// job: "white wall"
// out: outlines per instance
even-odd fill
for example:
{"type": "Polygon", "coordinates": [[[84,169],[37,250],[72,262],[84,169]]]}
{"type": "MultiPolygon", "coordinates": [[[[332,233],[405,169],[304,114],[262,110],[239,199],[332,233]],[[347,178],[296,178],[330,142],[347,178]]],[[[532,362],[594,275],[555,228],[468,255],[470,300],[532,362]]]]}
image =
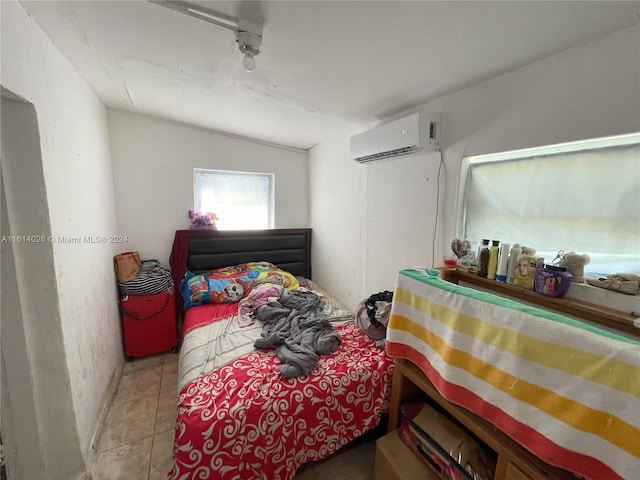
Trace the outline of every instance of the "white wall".
{"type": "Polygon", "coordinates": [[[368,171],[368,179],[366,196],[367,212],[365,225],[367,233],[364,280],[364,291],[373,293],[385,290],[393,290],[393,285],[388,282],[388,272],[396,272],[400,269],[410,266],[431,266],[431,252],[430,247],[436,219],[436,211],[435,207],[438,195],[437,179],[441,168],[441,156],[438,152],[414,157],[405,157],[402,161],[390,160],[378,162],[365,167],[368,171]],[[390,252],[389,246],[394,246],[390,252]]]}
{"type": "Polygon", "coordinates": [[[41,159],[31,150],[20,153],[10,169],[5,169],[7,159],[3,157],[3,181],[5,185],[11,234],[26,236],[35,225],[24,219],[48,216],[51,234],[56,240],[47,239],[45,244],[30,250],[31,259],[24,269],[16,257],[16,268],[23,309],[44,302],[33,289],[42,273],[32,266],[34,259],[46,270],[48,264],[55,270],[50,286],[58,297],[49,305],[44,305],[31,316],[23,315],[23,321],[37,334],[37,339],[27,345],[32,362],[34,389],[49,396],[38,406],[39,426],[47,478],[80,478],[92,460],[91,444],[104,406],[110,401],[115,382],[121,371],[123,360],[112,257],[117,246],[109,243],[88,243],[83,238],[117,234],[115,204],[108,138],[106,109],[69,63],[17,2],[2,1],[2,86],[34,106],[41,159]],[[47,365],[36,361],[45,341],[52,345],[64,344],[64,348],[50,352],[51,363],[47,365]],[[20,202],[29,191],[42,200],[37,204],[20,202]],[[39,170],[44,181],[43,187],[32,181],[39,170]],[[63,243],[59,237],[80,239],[79,243],[63,243]],[[66,415],[64,405],[72,409],[72,419],[66,415]],[[75,440],[71,439],[70,429],[75,430],[75,440]],[[79,466],[75,455],[78,451],[81,456],[79,466]]]}
{"type": "Polygon", "coordinates": [[[366,258],[366,202],[362,200],[367,194],[367,169],[348,158],[349,146],[349,138],[344,136],[319,144],[310,150],[310,173],[311,225],[313,230],[312,249],[313,276],[321,286],[347,306],[355,307],[364,288],[364,265],[366,258]]]}
{"type": "Polygon", "coordinates": [[[275,174],[275,228],[307,227],[309,223],[308,182],[308,162],[306,152],[299,152],[262,144],[174,122],[117,110],[109,110],[109,124],[117,204],[119,231],[130,239],[127,248],[138,251],[145,258],[157,258],[167,264],[175,230],[189,228],[188,210],[193,208],[193,168],[206,168],[275,174]]]}
{"type": "Polygon", "coordinates": [[[347,135],[314,147],[310,152],[311,200],[311,225],[314,230],[314,278],[352,308],[361,299],[384,288],[394,288],[396,265],[403,262],[408,266],[440,264],[442,255],[456,235],[455,227],[458,179],[463,156],[482,154],[630,132],[640,130],[640,54],[640,26],[635,26],[594,42],[587,43],[475,86],[417,107],[443,113],[441,192],[438,208],[433,200],[436,183],[425,181],[421,192],[416,180],[420,175],[434,176],[430,157],[424,157],[425,164],[398,157],[391,165],[356,165],[349,158],[349,139],[347,135]],[[386,202],[394,204],[389,210],[400,216],[391,221],[392,228],[401,228],[402,232],[377,236],[384,228],[373,224],[375,209],[386,202]],[[381,187],[381,181],[369,182],[367,178],[394,167],[394,182],[387,191],[381,187]],[[339,177],[339,186],[349,191],[335,198],[334,180],[339,177]],[[438,213],[438,231],[433,228],[436,209],[438,213]],[[410,196],[404,185],[413,185],[410,196]],[[385,266],[380,268],[381,257],[385,266]]]}

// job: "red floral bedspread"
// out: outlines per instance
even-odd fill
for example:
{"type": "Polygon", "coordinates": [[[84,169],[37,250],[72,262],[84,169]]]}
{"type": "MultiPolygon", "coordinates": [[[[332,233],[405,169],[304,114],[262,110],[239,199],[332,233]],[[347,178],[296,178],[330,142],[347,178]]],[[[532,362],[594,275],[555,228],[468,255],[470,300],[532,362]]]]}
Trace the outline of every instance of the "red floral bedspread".
{"type": "Polygon", "coordinates": [[[364,335],[354,323],[336,328],[344,340],[336,353],[322,357],[309,377],[290,379],[283,378],[276,367],[281,364],[272,350],[254,351],[185,385],[179,395],[174,447],[174,460],[169,476],[172,480],[257,479],[273,480],[293,478],[297,468],[307,462],[323,459],[378,424],[382,413],[388,410],[393,364],[383,349],[376,348],[373,341],[364,335]]]}

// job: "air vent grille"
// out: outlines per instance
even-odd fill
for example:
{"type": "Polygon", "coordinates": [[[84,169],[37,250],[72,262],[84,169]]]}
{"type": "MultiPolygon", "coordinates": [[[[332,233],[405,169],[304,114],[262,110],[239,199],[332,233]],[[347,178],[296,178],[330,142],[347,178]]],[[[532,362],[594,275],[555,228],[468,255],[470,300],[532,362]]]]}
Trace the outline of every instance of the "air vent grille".
{"type": "Polygon", "coordinates": [[[410,147],[405,147],[389,151],[377,153],[354,159],[361,163],[362,163],[398,156],[414,153],[422,149],[418,146],[412,146],[410,147]]]}

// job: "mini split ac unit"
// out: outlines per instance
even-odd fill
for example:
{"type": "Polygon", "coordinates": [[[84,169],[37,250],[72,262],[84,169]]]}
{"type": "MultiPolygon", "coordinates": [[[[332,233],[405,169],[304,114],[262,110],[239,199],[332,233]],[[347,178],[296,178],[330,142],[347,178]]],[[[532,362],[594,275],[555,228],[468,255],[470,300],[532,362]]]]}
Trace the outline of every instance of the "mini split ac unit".
{"type": "Polygon", "coordinates": [[[392,121],[360,134],[353,136],[350,143],[352,159],[362,163],[421,152],[426,153],[440,151],[441,113],[415,113],[405,117],[392,121]]]}

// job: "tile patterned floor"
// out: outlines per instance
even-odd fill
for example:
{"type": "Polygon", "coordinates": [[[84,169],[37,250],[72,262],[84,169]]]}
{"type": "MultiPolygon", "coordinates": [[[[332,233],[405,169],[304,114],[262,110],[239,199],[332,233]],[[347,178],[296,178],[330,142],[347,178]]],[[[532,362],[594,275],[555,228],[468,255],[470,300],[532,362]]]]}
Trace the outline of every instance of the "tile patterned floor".
{"type": "MultiPolygon", "coordinates": [[[[170,466],[177,401],[177,354],[165,354],[125,363],[122,376],[98,443],[96,460],[92,472],[93,480],[165,480],[170,466]]],[[[372,480],[375,446],[374,440],[361,442],[323,461],[302,467],[296,476],[296,480],[372,480]]]]}

